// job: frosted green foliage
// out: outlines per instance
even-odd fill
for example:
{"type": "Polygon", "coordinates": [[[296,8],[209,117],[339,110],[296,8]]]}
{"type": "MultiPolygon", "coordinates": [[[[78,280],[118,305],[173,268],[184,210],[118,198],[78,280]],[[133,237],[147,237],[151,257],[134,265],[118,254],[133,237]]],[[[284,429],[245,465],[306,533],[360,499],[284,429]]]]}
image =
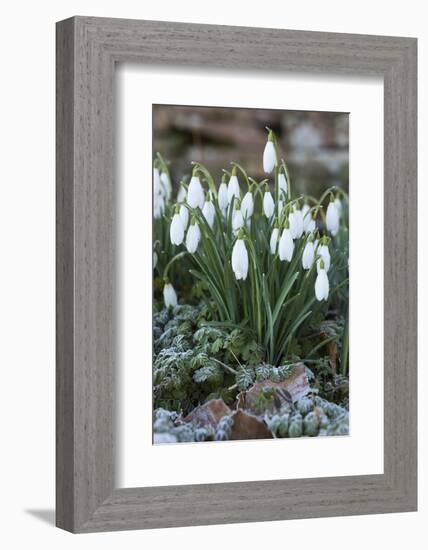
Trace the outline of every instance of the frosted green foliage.
{"type": "Polygon", "coordinates": [[[154,412],[153,428],[154,438],[154,443],[166,443],[204,441],[213,439],[214,431],[210,428],[197,426],[191,423],[186,424],[180,421],[177,413],[157,408],[154,412]]]}
{"type": "Polygon", "coordinates": [[[349,415],[346,409],[317,396],[313,397],[307,396],[302,398],[294,405],[284,404],[279,412],[273,415],[265,414],[264,419],[268,427],[276,438],[310,436],[308,437],[321,436],[348,435],[349,431],[349,415]]]}

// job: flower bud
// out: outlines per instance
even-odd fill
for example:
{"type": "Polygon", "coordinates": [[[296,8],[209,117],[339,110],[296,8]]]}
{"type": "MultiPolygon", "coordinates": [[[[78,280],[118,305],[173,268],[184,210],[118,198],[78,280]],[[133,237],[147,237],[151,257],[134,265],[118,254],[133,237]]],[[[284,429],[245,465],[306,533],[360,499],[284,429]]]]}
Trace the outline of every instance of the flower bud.
{"type": "Polygon", "coordinates": [[[237,280],[246,280],[248,272],[248,254],[243,238],[238,238],[235,243],[233,248],[231,262],[234,273],[237,280]]]}
{"type": "Polygon", "coordinates": [[[187,232],[186,239],[186,247],[189,253],[194,254],[197,249],[200,241],[201,235],[199,226],[197,222],[193,220],[187,232]]]}
{"type": "Polygon", "coordinates": [[[275,207],[274,201],[272,195],[270,191],[266,191],[263,198],[263,209],[265,216],[269,219],[271,218],[274,213],[275,207]]]}
{"type": "Polygon", "coordinates": [[[179,245],[183,242],[184,236],[184,227],[182,219],[177,209],[171,221],[170,232],[170,239],[172,244],[179,245]]]}
{"type": "Polygon", "coordinates": [[[291,261],[294,249],[294,245],[290,229],[285,228],[282,233],[281,237],[279,241],[278,249],[279,257],[281,261],[286,261],[290,262],[291,261]]]}
{"type": "Polygon", "coordinates": [[[268,140],[265,146],[263,154],[263,168],[266,173],[271,173],[277,163],[275,147],[273,141],[273,134],[271,130],[269,133],[268,140]]]}
{"type": "Polygon", "coordinates": [[[191,179],[189,185],[187,196],[187,202],[191,208],[195,208],[199,207],[202,210],[204,203],[204,192],[198,176],[194,175],[191,179]]]}
{"type": "Polygon", "coordinates": [[[177,296],[176,292],[174,288],[169,282],[164,285],[163,294],[165,306],[165,307],[169,308],[170,307],[175,307],[177,304],[177,296]]]}

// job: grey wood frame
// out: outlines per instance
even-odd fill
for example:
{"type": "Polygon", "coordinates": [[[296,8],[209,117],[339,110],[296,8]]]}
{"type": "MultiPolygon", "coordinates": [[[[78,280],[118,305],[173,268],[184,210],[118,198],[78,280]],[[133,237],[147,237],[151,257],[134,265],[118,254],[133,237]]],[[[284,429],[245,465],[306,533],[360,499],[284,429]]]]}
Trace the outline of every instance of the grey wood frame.
{"type": "Polygon", "coordinates": [[[417,509],[417,347],[417,295],[416,284],[417,262],[416,220],[417,162],[417,41],[412,38],[327,33],[81,17],[75,17],[57,23],[57,409],[56,484],[57,526],[73,532],[85,532],[289,519],[298,518],[412,511],[417,509]],[[383,76],[384,82],[384,219],[385,223],[384,318],[385,347],[384,352],[384,474],[377,475],[182,486],[116,489],[114,485],[115,436],[114,408],[115,328],[114,324],[115,266],[114,108],[114,69],[117,62],[209,67],[224,69],[284,72],[289,71],[383,76]]]}

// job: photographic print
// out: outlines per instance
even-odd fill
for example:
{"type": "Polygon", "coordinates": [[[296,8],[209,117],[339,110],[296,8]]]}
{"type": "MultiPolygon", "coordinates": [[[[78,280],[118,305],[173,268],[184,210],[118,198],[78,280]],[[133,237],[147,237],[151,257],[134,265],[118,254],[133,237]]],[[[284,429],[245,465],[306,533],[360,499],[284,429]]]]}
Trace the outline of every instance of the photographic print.
{"type": "Polygon", "coordinates": [[[153,444],[349,435],[349,207],[348,186],[349,164],[349,117],[347,113],[169,105],[153,105],[153,444]]]}

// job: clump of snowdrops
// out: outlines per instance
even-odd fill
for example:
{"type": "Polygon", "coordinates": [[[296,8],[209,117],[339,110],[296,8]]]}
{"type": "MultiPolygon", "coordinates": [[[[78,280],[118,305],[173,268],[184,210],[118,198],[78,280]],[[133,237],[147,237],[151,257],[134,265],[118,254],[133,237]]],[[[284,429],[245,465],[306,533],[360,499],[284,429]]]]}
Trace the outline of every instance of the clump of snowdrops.
{"type": "Polygon", "coordinates": [[[163,243],[155,242],[154,265],[162,275],[164,283],[163,294],[165,307],[174,307],[178,301],[177,293],[170,278],[170,272],[174,265],[190,260],[190,275],[203,286],[202,297],[210,311],[213,325],[230,329],[239,328],[250,333],[264,350],[265,360],[274,365],[278,365],[289,357],[293,341],[315,316],[327,311],[337,292],[348,286],[348,263],[347,259],[348,233],[346,222],[347,196],[340,188],[331,187],[318,199],[308,195],[295,196],[292,181],[285,161],[281,158],[276,136],[268,128],[268,135],[262,158],[266,178],[256,182],[239,163],[232,162],[217,185],[208,169],[199,162],[193,162],[191,179],[188,183],[181,182],[175,203],[171,203],[172,189],[168,167],[159,154],[156,158],[154,172],[154,219],[162,225],[163,243]],[[162,250],[170,248],[160,271],[157,247],[162,250]]]}

